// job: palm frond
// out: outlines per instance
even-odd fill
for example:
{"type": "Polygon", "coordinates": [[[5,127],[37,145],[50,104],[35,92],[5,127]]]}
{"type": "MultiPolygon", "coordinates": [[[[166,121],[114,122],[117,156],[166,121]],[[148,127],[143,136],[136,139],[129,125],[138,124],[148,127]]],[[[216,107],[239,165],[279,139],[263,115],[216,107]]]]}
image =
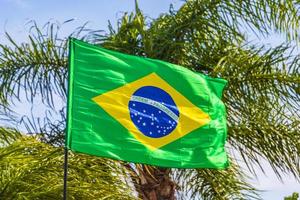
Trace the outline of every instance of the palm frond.
{"type": "MultiPolygon", "coordinates": [[[[61,25],[57,22],[47,22],[41,29],[35,21],[31,21],[27,24],[30,26],[28,38],[28,42],[26,42],[19,44],[7,33],[8,45],[0,44],[0,79],[1,83],[0,92],[1,96],[0,97],[1,102],[9,102],[6,100],[11,97],[19,99],[22,91],[25,93],[27,99],[30,103],[38,96],[41,98],[42,102],[49,106],[53,107],[55,103],[53,97],[54,93],[55,94],[64,99],[66,98],[67,74],[67,58],[68,54],[67,43],[67,38],[60,38],[61,25]]],[[[85,28],[86,24],[75,29],[76,30],[70,34],[70,37],[75,37],[80,39],[89,40],[90,32],[94,34],[99,31],[91,31],[85,28]],[[81,36],[84,32],[85,36],[81,36]]],[[[64,23],[68,23],[73,20],[69,20],[64,23]]]]}
{"type": "MultiPolygon", "coordinates": [[[[63,148],[57,148],[47,144],[38,141],[38,138],[30,136],[20,136],[20,133],[12,130],[0,128],[0,168],[1,172],[0,177],[0,196],[5,199],[58,199],[62,198],[63,190],[62,180],[63,176],[63,148]],[[3,142],[8,144],[2,147],[3,142]],[[7,138],[11,138],[8,142],[7,138]]],[[[68,199],[136,199],[134,193],[125,180],[127,175],[126,169],[121,166],[118,162],[103,159],[79,154],[70,153],[68,177],[68,199]]]]}
{"type": "Polygon", "coordinates": [[[174,176],[175,180],[179,183],[179,188],[183,191],[186,196],[183,196],[183,199],[196,199],[200,196],[204,199],[218,200],[245,199],[260,199],[257,192],[257,189],[250,185],[247,181],[249,181],[249,177],[242,172],[237,164],[232,161],[230,168],[225,170],[203,169],[174,170],[174,176]]]}
{"type": "MultiPolygon", "coordinates": [[[[299,18],[300,14],[299,9],[299,1],[291,0],[286,1],[266,0],[262,1],[242,0],[234,0],[236,1],[228,0],[210,1],[196,0],[190,0],[182,7],[190,7],[190,10],[194,9],[201,12],[200,15],[207,17],[207,19],[214,18],[219,25],[224,25],[232,28],[232,30],[240,31],[245,25],[256,33],[259,34],[268,35],[274,31],[284,33],[289,40],[299,40],[299,18]]],[[[209,20],[210,22],[215,20],[209,20]]]]}
{"type": "Polygon", "coordinates": [[[67,73],[66,68],[67,62],[66,58],[67,54],[66,41],[58,39],[54,24],[50,24],[47,27],[49,31],[45,36],[41,29],[40,29],[35,23],[31,30],[32,34],[28,36],[29,42],[27,43],[17,44],[10,35],[6,33],[10,45],[0,45],[0,67],[1,93],[5,95],[5,100],[12,96],[15,98],[20,98],[20,91],[25,91],[26,97],[31,102],[38,93],[46,104],[54,105],[52,92],[54,92],[65,98],[66,88],[65,90],[66,81],[65,81],[67,73]]]}
{"type": "MultiPolygon", "coordinates": [[[[299,69],[299,57],[291,57],[285,54],[287,47],[282,45],[263,53],[263,48],[256,50],[252,49],[247,51],[238,49],[234,50],[232,54],[228,54],[219,64],[214,70],[214,73],[220,73],[222,77],[226,78],[229,82],[227,90],[224,96],[224,100],[227,107],[229,131],[229,142],[241,155],[245,162],[249,165],[249,169],[253,169],[252,162],[259,166],[261,158],[268,160],[275,172],[280,177],[282,172],[294,174],[297,179],[300,175],[299,164],[300,157],[299,140],[300,119],[299,104],[300,96],[296,89],[300,82],[299,69]]],[[[254,173],[256,171],[250,170],[254,173]]]]}

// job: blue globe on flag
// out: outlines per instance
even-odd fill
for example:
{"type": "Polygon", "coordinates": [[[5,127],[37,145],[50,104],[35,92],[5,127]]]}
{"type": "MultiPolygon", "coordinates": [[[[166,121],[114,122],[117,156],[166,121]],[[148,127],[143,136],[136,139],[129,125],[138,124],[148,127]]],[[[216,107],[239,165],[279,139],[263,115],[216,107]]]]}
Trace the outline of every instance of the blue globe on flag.
{"type": "Polygon", "coordinates": [[[130,116],[132,121],[137,128],[146,136],[153,138],[160,138],[166,136],[172,132],[176,127],[178,123],[179,113],[178,109],[174,101],[170,95],[165,91],[157,87],[151,86],[143,86],[135,91],[131,97],[129,103],[130,116]]]}

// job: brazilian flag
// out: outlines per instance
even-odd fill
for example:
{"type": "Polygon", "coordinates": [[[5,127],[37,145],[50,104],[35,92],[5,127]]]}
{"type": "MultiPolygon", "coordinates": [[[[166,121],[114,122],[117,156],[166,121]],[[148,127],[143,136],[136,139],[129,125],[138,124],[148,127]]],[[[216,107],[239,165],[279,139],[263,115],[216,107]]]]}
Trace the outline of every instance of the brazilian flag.
{"type": "Polygon", "coordinates": [[[158,60],[129,55],[109,50],[70,38],[69,73],[69,85],[66,144],[67,148],[77,152],[120,160],[166,167],[183,168],[215,168],[220,169],[228,167],[228,160],[224,148],[227,133],[226,124],[226,114],[225,107],[221,99],[223,90],[227,80],[212,78],[177,65],[158,60]]]}

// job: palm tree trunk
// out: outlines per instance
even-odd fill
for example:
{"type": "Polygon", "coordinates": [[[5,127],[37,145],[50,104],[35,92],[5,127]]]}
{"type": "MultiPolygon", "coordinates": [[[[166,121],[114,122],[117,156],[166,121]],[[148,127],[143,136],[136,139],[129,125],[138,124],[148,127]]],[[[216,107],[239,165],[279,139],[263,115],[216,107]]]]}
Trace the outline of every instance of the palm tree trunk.
{"type": "Polygon", "coordinates": [[[138,167],[139,175],[139,185],[137,186],[137,190],[139,193],[139,197],[145,200],[176,200],[175,194],[176,186],[169,176],[170,170],[169,168],[160,168],[143,165],[142,166],[138,167]]]}

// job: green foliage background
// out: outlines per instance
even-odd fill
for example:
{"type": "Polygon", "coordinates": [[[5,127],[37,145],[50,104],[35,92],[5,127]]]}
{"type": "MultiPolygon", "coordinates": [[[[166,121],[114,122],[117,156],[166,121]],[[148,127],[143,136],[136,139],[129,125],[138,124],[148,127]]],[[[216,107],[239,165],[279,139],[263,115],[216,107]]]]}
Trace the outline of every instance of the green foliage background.
{"type": "Polygon", "coordinates": [[[299,193],[294,192],[291,196],[288,196],[283,199],[285,200],[298,200],[299,196],[299,193]]]}

